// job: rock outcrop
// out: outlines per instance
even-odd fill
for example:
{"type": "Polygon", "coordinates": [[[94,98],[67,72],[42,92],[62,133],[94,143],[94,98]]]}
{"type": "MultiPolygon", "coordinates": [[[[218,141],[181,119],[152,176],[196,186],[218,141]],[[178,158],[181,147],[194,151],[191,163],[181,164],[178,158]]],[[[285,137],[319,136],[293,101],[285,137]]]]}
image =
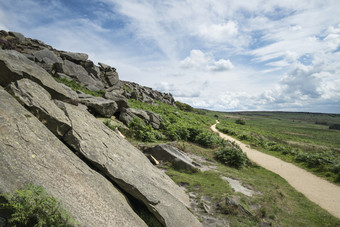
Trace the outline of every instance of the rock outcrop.
{"type": "Polygon", "coordinates": [[[139,118],[145,122],[147,124],[151,124],[153,128],[158,129],[159,129],[161,121],[162,121],[161,117],[157,114],[150,111],[146,111],[138,109],[130,108],[123,108],[118,119],[127,125],[131,122],[132,122],[135,117],[139,118]]]}
{"type": "Polygon", "coordinates": [[[78,221],[81,226],[146,226],[144,222],[140,219],[132,209],[123,194],[118,190],[106,179],[100,174],[90,168],[49,131],[36,117],[26,110],[9,94],[0,86],[0,193],[13,191],[29,183],[44,186],[49,193],[58,199],[71,214],[74,219],[78,221]]]}
{"type": "Polygon", "coordinates": [[[1,74],[0,79],[0,85],[5,86],[9,85],[10,83],[20,79],[27,78],[37,83],[42,86],[50,93],[52,97],[56,99],[67,100],[69,99],[67,91],[57,82],[42,68],[33,62],[29,60],[23,55],[16,51],[12,50],[4,50],[0,49],[0,70],[1,74]]]}
{"type": "Polygon", "coordinates": [[[156,160],[164,162],[168,162],[172,164],[172,166],[176,169],[181,169],[193,171],[198,171],[197,166],[198,164],[196,163],[182,151],[168,144],[159,144],[159,145],[149,148],[145,150],[146,153],[152,155],[156,160]]]}
{"type": "Polygon", "coordinates": [[[94,117],[91,113],[108,117],[118,113],[131,113],[157,128],[162,120],[158,115],[148,111],[141,112],[131,109],[120,91],[121,83],[114,68],[106,65],[94,66],[85,54],[73,53],[57,51],[41,42],[28,39],[19,35],[0,31],[0,37],[6,37],[7,47],[21,51],[0,49],[0,84],[7,89],[0,88],[0,192],[10,192],[28,183],[32,183],[44,186],[48,192],[61,201],[65,207],[82,226],[147,226],[135,212],[136,206],[142,206],[149,212],[149,216],[156,219],[164,226],[202,226],[195,216],[188,210],[189,204],[188,195],[166,175],[151,164],[144,154],[119,135],[94,117]],[[104,98],[98,98],[80,93],[76,94],[67,87],[55,81],[52,76],[59,73],[74,79],[90,88],[93,84],[97,88],[100,83],[108,90],[104,98]],[[87,79],[92,78],[95,82],[87,79]]]}
{"type": "Polygon", "coordinates": [[[135,99],[144,102],[150,103],[154,103],[154,100],[171,105],[175,105],[175,101],[173,97],[170,93],[164,93],[154,90],[153,89],[148,87],[142,86],[136,83],[124,81],[123,82],[122,80],[124,93],[123,94],[125,97],[135,99]]]}
{"type": "Polygon", "coordinates": [[[24,106],[44,124],[49,128],[52,133],[59,137],[63,136],[71,127],[71,123],[62,110],[59,109],[52,100],[50,94],[40,86],[36,83],[30,80],[26,79],[22,79],[12,83],[9,87],[12,94],[20,100],[20,102],[24,104],[24,106]]]}
{"type": "Polygon", "coordinates": [[[118,109],[118,104],[114,101],[99,97],[96,97],[79,92],[78,96],[79,102],[85,105],[95,114],[103,117],[107,117],[109,118],[115,114],[118,109]]]}

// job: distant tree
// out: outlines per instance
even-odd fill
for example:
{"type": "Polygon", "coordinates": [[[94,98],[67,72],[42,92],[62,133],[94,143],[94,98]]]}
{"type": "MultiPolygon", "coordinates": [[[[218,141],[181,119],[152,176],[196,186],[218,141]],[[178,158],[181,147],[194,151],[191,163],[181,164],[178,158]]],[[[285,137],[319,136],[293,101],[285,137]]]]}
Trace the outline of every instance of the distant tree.
{"type": "Polygon", "coordinates": [[[220,117],[216,114],[213,116],[216,118],[220,117]]]}

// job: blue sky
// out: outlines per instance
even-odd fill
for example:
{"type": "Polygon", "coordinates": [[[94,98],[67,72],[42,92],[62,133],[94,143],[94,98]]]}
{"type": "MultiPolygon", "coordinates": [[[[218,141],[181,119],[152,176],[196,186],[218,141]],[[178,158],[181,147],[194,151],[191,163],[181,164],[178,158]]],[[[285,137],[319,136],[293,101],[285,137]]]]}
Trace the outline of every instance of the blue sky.
{"type": "Polygon", "coordinates": [[[340,0],[256,0],[252,1],[204,0],[123,0],[1,0],[0,5],[0,29],[20,32],[27,37],[36,38],[58,49],[87,53],[94,62],[103,62],[116,68],[121,79],[136,82],[164,92],[171,92],[176,99],[200,108],[231,111],[240,110],[271,110],[340,113],[340,0]]]}

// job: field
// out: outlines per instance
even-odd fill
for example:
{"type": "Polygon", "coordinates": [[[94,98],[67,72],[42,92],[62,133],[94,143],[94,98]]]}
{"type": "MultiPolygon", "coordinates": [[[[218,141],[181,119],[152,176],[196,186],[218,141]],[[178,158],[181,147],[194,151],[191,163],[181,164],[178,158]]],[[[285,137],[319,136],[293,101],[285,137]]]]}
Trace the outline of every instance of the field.
{"type": "Polygon", "coordinates": [[[250,144],[257,149],[278,157],[282,159],[296,164],[318,175],[338,184],[340,181],[340,130],[330,129],[330,125],[340,124],[340,115],[334,114],[304,113],[278,112],[235,112],[231,113],[213,112],[207,112],[207,114],[218,118],[222,123],[218,125],[218,129],[238,139],[250,144]],[[240,120],[245,124],[239,124],[235,122],[240,120]]]}

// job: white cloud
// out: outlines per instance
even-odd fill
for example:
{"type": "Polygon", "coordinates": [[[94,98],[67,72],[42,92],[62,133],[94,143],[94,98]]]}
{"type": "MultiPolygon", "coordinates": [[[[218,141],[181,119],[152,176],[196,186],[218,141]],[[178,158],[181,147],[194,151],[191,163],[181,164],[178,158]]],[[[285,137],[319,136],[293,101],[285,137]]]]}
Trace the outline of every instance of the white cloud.
{"type": "Polygon", "coordinates": [[[98,11],[95,18],[91,18],[79,8],[67,8],[64,1],[52,0],[48,2],[31,0],[22,1],[0,1],[0,28],[21,32],[28,37],[36,38],[59,49],[89,53],[91,60],[102,61],[116,67],[121,78],[174,93],[176,98],[198,107],[239,110],[246,109],[285,110],[319,110],[339,112],[339,94],[340,54],[338,50],[340,43],[340,19],[335,15],[340,15],[340,1],[330,0],[321,1],[316,0],[226,1],[212,0],[182,1],[176,0],[160,1],[138,0],[98,0],[90,3],[85,7],[92,7],[91,12],[98,11]]]}
{"type": "Polygon", "coordinates": [[[180,67],[186,69],[190,68],[201,69],[211,71],[218,71],[218,72],[230,70],[234,68],[234,67],[230,60],[220,59],[217,61],[214,60],[213,56],[204,53],[200,50],[190,50],[190,55],[180,62],[180,67]]]}
{"type": "Polygon", "coordinates": [[[230,60],[221,59],[217,61],[211,66],[208,66],[208,69],[212,71],[225,71],[233,69],[234,67],[230,60]]]}
{"type": "Polygon", "coordinates": [[[205,39],[210,41],[219,42],[224,43],[222,42],[227,42],[231,37],[235,36],[238,32],[238,27],[236,23],[232,21],[228,21],[227,23],[217,24],[209,24],[211,25],[204,24],[200,26],[199,27],[198,34],[205,39]]]}

